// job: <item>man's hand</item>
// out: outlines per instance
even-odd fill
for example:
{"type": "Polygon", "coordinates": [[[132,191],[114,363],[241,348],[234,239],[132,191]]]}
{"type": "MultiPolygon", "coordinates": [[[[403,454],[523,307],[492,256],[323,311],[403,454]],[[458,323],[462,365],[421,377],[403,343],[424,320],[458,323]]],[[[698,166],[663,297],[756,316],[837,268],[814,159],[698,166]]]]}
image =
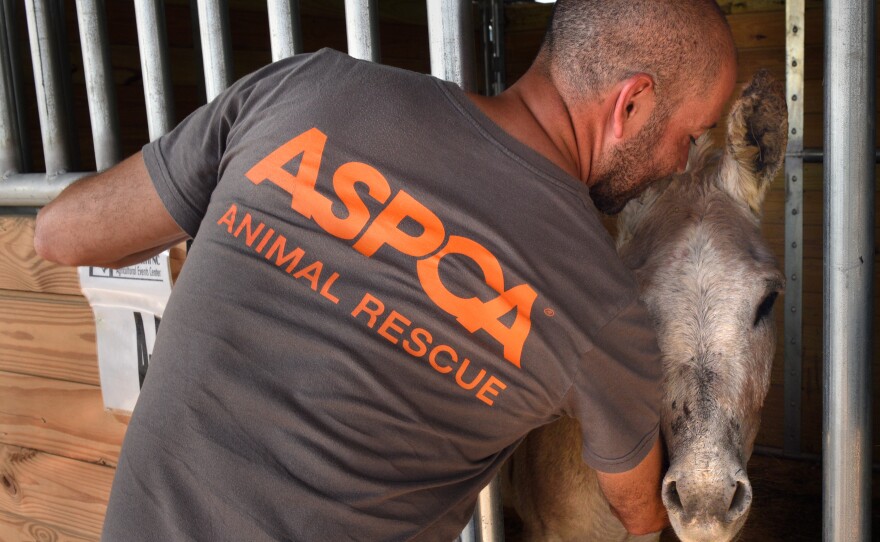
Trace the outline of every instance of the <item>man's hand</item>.
{"type": "Polygon", "coordinates": [[[652,449],[639,465],[627,472],[616,474],[597,472],[599,483],[615,514],[630,534],[641,535],[660,531],[669,525],[669,520],[661,499],[661,484],[663,457],[663,449],[659,436],[652,449]]]}
{"type": "Polygon", "coordinates": [[[66,265],[90,265],[115,268],[138,263],[190,237],[175,222],[166,210],[153,185],[140,151],[107,171],[82,179],[66,189],[52,202],[40,211],[37,218],[34,244],[36,252],[45,259],[66,265]]]}

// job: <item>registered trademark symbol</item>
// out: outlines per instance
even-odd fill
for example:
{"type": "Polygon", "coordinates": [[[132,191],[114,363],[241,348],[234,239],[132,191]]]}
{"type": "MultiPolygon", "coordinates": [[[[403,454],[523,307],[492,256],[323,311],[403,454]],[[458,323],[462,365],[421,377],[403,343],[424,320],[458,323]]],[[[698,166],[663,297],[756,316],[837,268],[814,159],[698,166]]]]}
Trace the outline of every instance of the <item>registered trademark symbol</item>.
{"type": "Polygon", "coordinates": [[[546,316],[551,317],[555,316],[555,312],[551,307],[550,309],[549,307],[544,309],[544,312],[546,316]]]}

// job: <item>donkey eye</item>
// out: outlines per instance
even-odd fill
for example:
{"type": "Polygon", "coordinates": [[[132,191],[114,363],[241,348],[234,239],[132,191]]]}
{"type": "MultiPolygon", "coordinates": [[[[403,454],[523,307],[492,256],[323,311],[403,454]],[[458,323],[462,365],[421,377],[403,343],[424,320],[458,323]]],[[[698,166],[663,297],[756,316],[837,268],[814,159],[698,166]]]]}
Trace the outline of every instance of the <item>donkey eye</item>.
{"type": "Polygon", "coordinates": [[[756,312],[754,323],[753,325],[756,326],[771,315],[773,306],[778,296],[778,292],[775,291],[768,294],[760,304],[756,312]]]}
{"type": "Polygon", "coordinates": [[[695,138],[693,136],[689,136],[690,141],[692,145],[696,146],[697,143],[695,138]]]}

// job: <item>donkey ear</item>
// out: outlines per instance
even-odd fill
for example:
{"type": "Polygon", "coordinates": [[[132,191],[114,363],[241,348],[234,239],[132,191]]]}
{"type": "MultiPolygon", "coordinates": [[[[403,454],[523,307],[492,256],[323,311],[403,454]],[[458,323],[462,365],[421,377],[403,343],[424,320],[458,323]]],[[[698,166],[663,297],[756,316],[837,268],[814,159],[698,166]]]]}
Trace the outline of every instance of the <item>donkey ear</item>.
{"type": "Polygon", "coordinates": [[[783,163],[787,144],[788,128],[787,110],[784,94],[784,87],[765,70],[757,72],[738,100],[734,103],[728,118],[727,140],[719,180],[723,187],[731,196],[747,205],[755,215],[760,216],[762,203],[768,186],[783,163]]]}

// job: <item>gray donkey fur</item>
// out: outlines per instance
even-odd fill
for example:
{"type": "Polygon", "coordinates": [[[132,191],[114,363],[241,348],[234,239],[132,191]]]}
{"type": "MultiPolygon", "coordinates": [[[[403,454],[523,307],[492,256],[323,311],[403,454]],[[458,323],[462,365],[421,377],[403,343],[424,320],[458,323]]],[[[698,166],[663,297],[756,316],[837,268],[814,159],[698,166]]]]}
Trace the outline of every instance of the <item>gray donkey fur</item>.
{"type": "MultiPolygon", "coordinates": [[[[760,234],[761,208],[766,189],[782,164],[787,141],[787,114],[782,89],[765,71],[756,75],[730,111],[724,150],[712,149],[705,136],[692,151],[687,172],[658,182],[626,206],[618,220],[618,253],[640,282],[641,296],[653,318],[663,356],[664,379],[661,424],[670,464],[662,485],[662,497],[677,535],[685,542],[722,542],[734,539],[746,520],[753,496],[746,469],[760,422],[760,412],[769,384],[776,339],[771,306],[785,283],[772,254],[760,234]]],[[[630,536],[611,513],[592,472],[581,460],[581,438],[577,421],[564,418],[531,433],[508,464],[506,492],[524,523],[524,539],[546,541],[655,541],[659,535],[630,536]]]]}

